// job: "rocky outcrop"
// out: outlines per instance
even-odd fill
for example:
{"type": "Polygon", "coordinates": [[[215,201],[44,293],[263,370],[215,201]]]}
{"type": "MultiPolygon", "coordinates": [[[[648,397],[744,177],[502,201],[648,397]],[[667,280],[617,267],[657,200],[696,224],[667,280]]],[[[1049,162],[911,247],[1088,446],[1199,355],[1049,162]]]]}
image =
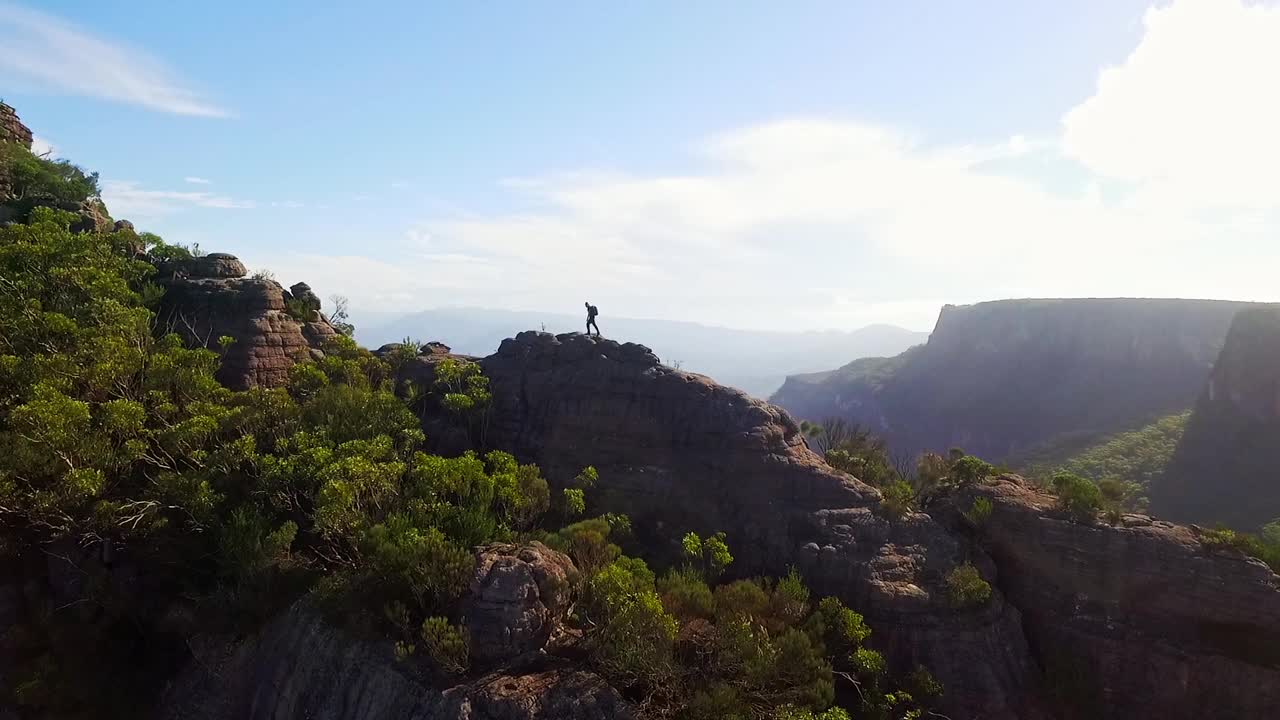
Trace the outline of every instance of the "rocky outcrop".
{"type": "Polygon", "coordinates": [[[321,300],[312,290],[308,284],[304,282],[299,282],[291,286],[289,290],[291,296],[298,304],[298,308],[304,308],[312,312],[319,312],[322,306],[321,300]]]}
{"type": "Polygon", "coordinates": [[[1160,515],[1181,521],[1250,529],[1280,518],[1280,307],[1272,306],[1241,311],[1234,320],[1225,344],[1206,382],[1167,471],[1151,488],[1152,509],[1160,515]]]}
{"type": "Polygon", "coordinates": [[[832,469],[806,447],[797,425],[786,412],[703,377],[662,366],[646,347],[583,336],[526,332],[504,342],[497,353],[481,361],[495,397],[489,427],[491,443],[539,464],[552,483],[571,477],[588,464],[598,468],[597,509],[627,512],[649,548],[678,540],[682,533],[726,531],[737,558],[733,567],[738,573],[785,573],[790,564],[799,566],[816,592],[839,595],[865,615],[876,630],[873,638],[901,671],[923,663],[944,683],[952,717],[1016,718],[1039,717],[1034,704],[1035,669],[1021,631],[1018,611],[999,597],[980,609],[951,609],[942,585],[946,574],[966,557],[966,548],[923,513],[893,522],[880,517],[878,491],[832,469]]]}
{"type": "MultiPolygon", "coordinates": [[[[29,150],[32,146],[32,131],[20,121],[14,108],[0,101],[0,143],[11,143],[20,145],[29,150]]],[[[0,166],[0,224],[7,221],[16,214],[12,209],[3,207],[2,203],[10,197],[11,189],[11,181],[6,170],[0,166]]]]}
{"type": "Polygon", "coordinates": [[[479,548],[476,555],[476,569],[463,610],[464,623],[469,634],[469,650],[473,663],[489,665],[542,649],[569,608],[572,588],[578,573],[568,557],[537,542],[524,545],[500,544],[479,548]]]}
{"type": "Polygon", "coordinates": [[[1192,529],[1138,515],[1126,515],[1117,526],[1075,523],[1054,509],[1054,498],[1031,489],[1018,476],[1005,476],[957,495],[933,513],[959,532],[974,532],[997,565],[998,586],[1021,611],[1027,636],[1045,675],[1047,689],[1065,716],[1085,718],[1271,718],[1280,703],[1280,579],[1261,562],[1237,554],[1207,550],[1192,529]],[[994,511],[976,531],[959,516],[979,497],[990,499],[994,511]]]}
{"type": "Polygon", "coordinates": [[[199,257],[161,264],[158,280],[165,286],[165,294],[158,312],[158,322],[164,327],[183,336],[186,341],[220,352],[223,358],[217,376],[220,382],[233,389],[281,386],[287,382],[289,369],[297,362],[321,355],[325,343],[337,332],[319,311],[310,311],[307,317],[299,319],[288,313],[286,303],[290,296],[275,280],[244,277],[247,269],[235,256],[219,253],[199,257]],[[222,337],[231,337],[235,341],[224,349],[220,343],[222,337]]]}
{"type": "Polygon", "coordinates": [[[157,714],[161,720],[412,720],[604,720],[633,717],[626,703],[599,677],[552,658],[509,672],[498,671],[443,687],[433,684],[412,662],[396,660],[391,642],[363,640],[335,627],[305,605],[299,605],[266,626],[257,636],[240,642],[211,638],[192,642],[195,659],[168,689],[157,714]]]}
{"type": "Polygon", "coordinates": [[[30,150],[33,144],[33,133],[19,118],[14,108],[0,101],[0,142],[14,143],[30,150]]]}
{"type": "Polygon", "coordinates": [[[1190,408],[1222,344],[1233,316],[1250,304],[1220,301],[1131,299],[1076,299],[1068,300],[1013,300],[944,307],[928,343],[893,358],[860,359],[836,371],[791,377],[771,399],[798,417],[816,420],[837,416],[857,421],[886,438],[894,450],[911,453],[926,449],[944,452],[956,445],[994,462],[1068,435],[1102,435],[1143,425],[1153,419],[1190,408]]]}
{"type": "Polygon", "coordinates": [[[174,275],[197,279],[233,279],[246,277],[248,271],[244,264],[234,255],[223,253],[209,253],[204,255],[166,262],[159,265],[158,270],[162,277],[174,275]]]}

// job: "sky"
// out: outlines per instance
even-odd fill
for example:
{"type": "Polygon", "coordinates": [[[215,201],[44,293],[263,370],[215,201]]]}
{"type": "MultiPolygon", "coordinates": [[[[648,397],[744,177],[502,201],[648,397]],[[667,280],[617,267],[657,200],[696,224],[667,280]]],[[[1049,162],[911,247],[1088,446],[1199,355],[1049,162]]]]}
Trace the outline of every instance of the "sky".
{"type": "Polygon", "coordinates": [[[588,299],[608,316],[678,319],[749,329],[851,329],[876,322],[930,330],[941,305],[1020,297],[1143,296],[1280,301],[1280,3],[1236,0],[903,0],[899,2],[718,2],[364,3],[269,2],[172,3],[166,0],[50,0],[22,5],[0,0],[0,94],[35,132],[40,147],[100,173],[109,210],[169,240],[234,254],[288,285],[304,279],[321,295],[350,297],[355,320],[449,305],[571,313],[588,299]]]}

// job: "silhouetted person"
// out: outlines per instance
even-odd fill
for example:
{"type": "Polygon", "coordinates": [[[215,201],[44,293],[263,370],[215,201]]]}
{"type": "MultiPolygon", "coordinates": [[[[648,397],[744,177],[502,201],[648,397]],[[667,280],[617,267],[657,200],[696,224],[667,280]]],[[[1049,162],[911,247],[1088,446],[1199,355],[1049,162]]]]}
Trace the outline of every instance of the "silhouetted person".
{"type": "Polygon", "coordinates": [[[600,336],[600,331],[595,321],[598,314],[598,309],[593,305],[586,301],[585,305],[587,312],[587,322],[586,320],[587,333],[590,337],[591,333],[591,330],[594,326],[595,330],[596,336],[600,336]]]}

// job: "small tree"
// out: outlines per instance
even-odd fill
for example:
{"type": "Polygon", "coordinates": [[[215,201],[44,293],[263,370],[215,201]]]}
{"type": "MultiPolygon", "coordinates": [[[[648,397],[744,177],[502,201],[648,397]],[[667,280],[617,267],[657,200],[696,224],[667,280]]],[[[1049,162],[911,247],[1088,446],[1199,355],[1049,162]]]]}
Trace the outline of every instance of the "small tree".
{"type": "Polygon", "coordinates": [[[881,489],[882,497],[881,509],[886,516],[897,519],[902,517],[913,509],[915,502],[915,496],[914,491],[910,484],[903,480],[897,480],[881,489]]]}
{"type": "Polygon", "coordinates": [[[329,316],[330,322],[339,333],[346,336],[352,336],[354,333],[354,325],[349,322],[349,299],[345,296],[336,294],[330,296],[330,302],[334,306],[329,316]]]}
{"type": "Polygon", "coordinates": [[[458,674],[466,672],[469,666],[469,651],[466,636],[460,627],[450,624],[446,618],[437,616],[429,617],[423,622],[420,633],[424,648],[439,667],[447,673],[458,674]]]}
{"type": "Polygon", "coordinates": [[[994,472],[994,466],[972,455],[963,455],[953,461],[951,465],[950,476],[955,483],[962,486],[976,484],[984,480],[994,472]]]}
{"type": "Polygon", "coordinates": [[[1053,488],[1058,497],[1058,507],[1068,513],[1072,519],[1078,522],[1092,522],[1102,505],[1102,494],[1097,485],[1077,475],[1067,472],[1057,472],[1053,478],[1053,488]]]}
{"type": "Polygon", "coordinates": [[[719,532],[703,540],[697,533],[689,532],[682,538],[682,545],[685,557],[693,568],[699,571],[708,582],[714,582],[733,561],[734,559],[727,546],[725,533],[719,532]]]}
{"type": "Polygon", "coordinates": [[[992,590],[990,585],[983,579],[978,571],[973,565],[966,563],[955,568],[946,576],[946,582],[948,597],[953,607],[962,608],[972,607],[984,604],[990,599],[992,590]]]}

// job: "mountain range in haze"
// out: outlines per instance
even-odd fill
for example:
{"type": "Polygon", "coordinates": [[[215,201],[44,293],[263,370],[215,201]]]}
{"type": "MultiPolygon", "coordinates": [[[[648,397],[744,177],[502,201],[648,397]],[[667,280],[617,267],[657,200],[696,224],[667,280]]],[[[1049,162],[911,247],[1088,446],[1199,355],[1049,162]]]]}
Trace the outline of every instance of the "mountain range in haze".
{"type": "MultiPolygon", "coordinates": [[[[848,331],[761,331],[725,328],[681,321],[611,317],[603,313],[598,320],[605,337],[642,344],[652,349],[665,364],[706,375],[763,399],[779,388],[788,374],[821,371],[857,358],[892,356],[927,340],[930,333],[880,323],[848,331]]],[[[438,340],[450,346],[455,353],[483,356],[494,352],[502,340],[529,329],[559,333],[584,330],[585,316],[541,312],[459,307],[430,309],[393,318],[358,314],[355,339],[371,348],[410,337],[422,341],[438,340]]]]}

